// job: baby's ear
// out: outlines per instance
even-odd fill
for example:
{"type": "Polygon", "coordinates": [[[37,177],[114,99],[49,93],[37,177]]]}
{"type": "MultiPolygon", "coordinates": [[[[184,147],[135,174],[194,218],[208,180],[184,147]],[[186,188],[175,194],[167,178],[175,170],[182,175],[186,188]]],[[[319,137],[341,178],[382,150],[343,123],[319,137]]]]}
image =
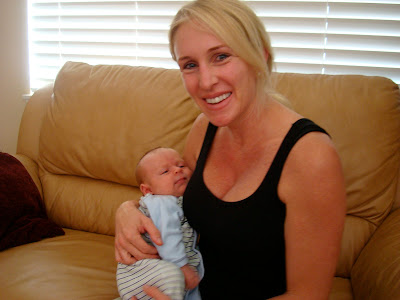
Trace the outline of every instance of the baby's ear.
{"type": "Polygon", "coordinates": [[[152,191],[150,186],[146,184],[142,183],[139,188],[143,195],[145,195],[149,193],[152,194],[152,191]]]}

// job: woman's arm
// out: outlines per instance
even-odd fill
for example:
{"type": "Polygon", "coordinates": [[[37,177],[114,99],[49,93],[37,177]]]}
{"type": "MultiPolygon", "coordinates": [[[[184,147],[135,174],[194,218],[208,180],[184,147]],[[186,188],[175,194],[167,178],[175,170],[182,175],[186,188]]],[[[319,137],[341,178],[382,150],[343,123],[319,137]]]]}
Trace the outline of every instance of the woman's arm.
{"type": "Polygon", "coordinates": [[[136,201],[128,201],[121,204],[116,213],[115,238],[115,257],[118,262],[129,265],[134,263],[138,260],[146,258],[159,258],[156,248],[146,243],[140,234],[147,232],[155,243],[162,246],[162,241],[158,230],[154,225],[152,221],[139,211],[135,202],[136,201]]]}
{"type": "Polygon", "coordinates": [[[301,139],[293,149],[284,168],[278,190],[282,200],[286,204],[287,210],[285,225],[287,284],[287,293],[275,299],[328,299],[338,260],[346,210],[344,178],[339,157],[328,136],[318,133],[310,133],[301,139]]]}

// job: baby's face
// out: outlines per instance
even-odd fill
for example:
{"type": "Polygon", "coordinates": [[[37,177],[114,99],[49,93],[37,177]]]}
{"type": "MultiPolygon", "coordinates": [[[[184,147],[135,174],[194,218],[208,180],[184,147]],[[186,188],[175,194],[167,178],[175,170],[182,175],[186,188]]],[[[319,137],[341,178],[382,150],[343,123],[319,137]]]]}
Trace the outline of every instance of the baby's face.
{"type": "Polygon", "coordinates": [[[184,161],[175,150],[171,149],[159,148],[154,153],[150,153],[145,159],[143,166],[145,174],[145,182],[149,185],[152,194],[182,196],[185,190],[192,173],[192,172],[186,165],[184,161]]]}

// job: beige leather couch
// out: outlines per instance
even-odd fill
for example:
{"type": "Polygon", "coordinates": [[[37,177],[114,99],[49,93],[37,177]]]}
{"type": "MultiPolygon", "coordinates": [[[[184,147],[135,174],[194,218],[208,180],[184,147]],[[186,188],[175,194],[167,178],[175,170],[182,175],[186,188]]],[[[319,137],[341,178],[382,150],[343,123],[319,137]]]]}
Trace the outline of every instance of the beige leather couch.
{"type": "MultiPolygon", "coordinates": [[[[47,86],[37,91],[28,102],[21,123],[16,157],[25,165],[38,187],[50,218],[65,229],[66,235],[16,247],[0,252],[0,299],[115,299],[118,295],[115,281],[114,236],[114,218],[116,209],[123,201],[139,198],[140,193],[136,186],[134,168],[141,155],[150,148],[162,145],[182,151],[187,133],[199,112],[183,88],[179,71],[125,66],[92,66],[80,63],[67,63],[60,72],[53,86],[47,86]]],[[[328,131],[337,147],[343,163],[347,187],[347,215],[341,253],[331,297],[338,300],[357,299],[400,299],[400,211],[399,207],[400,125],[400,96],[398,86],[388,79],[378,77],[277,74],[273,75],[278,90],[290,99],[295,110],[318,123],[328,131]]]]}

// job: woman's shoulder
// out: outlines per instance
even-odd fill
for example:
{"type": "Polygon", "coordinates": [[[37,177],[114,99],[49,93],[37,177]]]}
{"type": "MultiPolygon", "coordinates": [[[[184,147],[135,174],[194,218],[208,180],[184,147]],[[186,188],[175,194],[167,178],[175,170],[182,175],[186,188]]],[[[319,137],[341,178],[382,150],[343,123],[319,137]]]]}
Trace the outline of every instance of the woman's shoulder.
{"type": "Polygon", "coordinates": [[[322,182],[337,182],[340,186],[343,181],[343,176],[340,158],[336,148],[330,137],[325,133],[316,131],[310,132],[303,136],[294,146],[289,155],[282,174],[282,179],[289,179],[281,181],[291,184],[285,186],[291,190],[294,190],[293,194],[298,193],[297,189],[317,192],[320,188],[322,193],[329,190],[322,182]]]}
{"type": "Polygon", "coordinates": [[[206,130],[209,123],[209,121],[207,117],[206,117],[204,113],[200,113],[194,122],[192,128],[192,130],[206,130]]]}
{"type": "Polygon", "coordinates": [[[338,155],[337,150],[330,136],[326,133],[318,130],[314,130],[302,136],[294,146],[289,157],[293,161],[300,165],[300,167],[304,167],[304,165],[313,166],[311,167],[317,168],[333,159],[334,160],[338,159],[338,155]]]}

